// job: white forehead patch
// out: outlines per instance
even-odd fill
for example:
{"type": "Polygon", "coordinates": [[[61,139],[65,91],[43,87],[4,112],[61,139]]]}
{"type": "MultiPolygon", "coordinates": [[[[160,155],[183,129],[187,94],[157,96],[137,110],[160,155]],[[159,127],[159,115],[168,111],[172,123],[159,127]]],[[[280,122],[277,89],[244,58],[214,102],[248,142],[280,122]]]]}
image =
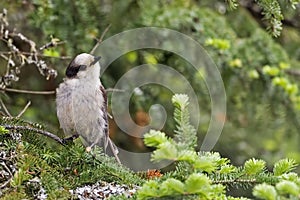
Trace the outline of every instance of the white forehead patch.
{"type": "Polygon", "coordinates": [[[94,60],[94,56],[91,55],[86,53],[82,53],[82,54],[77,55],[74,60],[74,64],[75,63],[78,65],[88,65],[94,60]]]}

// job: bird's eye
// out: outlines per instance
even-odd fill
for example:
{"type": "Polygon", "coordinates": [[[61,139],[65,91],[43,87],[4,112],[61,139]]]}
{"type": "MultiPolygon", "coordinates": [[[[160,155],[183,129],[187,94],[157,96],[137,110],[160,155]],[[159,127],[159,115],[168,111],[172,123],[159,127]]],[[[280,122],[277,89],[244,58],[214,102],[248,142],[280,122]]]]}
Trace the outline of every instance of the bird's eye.
{"type": "Polygon", "coordinates": [[[83,71],[86,70],[87,66],[85,65],[80,65],[79,67],[79,71],[83,71]]]}

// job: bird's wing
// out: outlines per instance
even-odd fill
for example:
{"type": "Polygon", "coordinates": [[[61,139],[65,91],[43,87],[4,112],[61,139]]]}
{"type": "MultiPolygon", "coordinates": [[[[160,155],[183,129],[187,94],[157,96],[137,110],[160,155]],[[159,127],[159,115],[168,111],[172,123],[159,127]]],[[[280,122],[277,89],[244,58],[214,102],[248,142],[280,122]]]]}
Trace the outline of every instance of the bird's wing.
{"type": "MultiPolygon", "coordinates": [[[[117,159],[118,160],[117,154],[119,153],[118,149],[117,147],[109,137],[108,120],[108,114],[107,110],[108,104],[107,99],[107,95],[104,87],[101,84],[100,89],[100,90],[102,94],[104,101],[104,102],[101,109],[103,113],[103,117],[105,121],[105,130],[104,128],[105,137],[106,137],[104,141],[105,141],[105,150],[107,147],[108,144],[109,146],[109,152],[106,152],[106,153],[114,155],[117,159]]],[[[119,160],[118,162],[120,162],[119,160]]]]}
{"type": "Polygon", "coordinates": [[[100,86],[100,90],[102,94],[104,102],[102,106],[101,105],[101,110],[103,113],[103,117],[105,121],[104,135],[107,137],[109,137],[108,128],[108,119],[107,108],[108,104],[107,99],[107,95],[105,89],[101,84],[100,86]]]}

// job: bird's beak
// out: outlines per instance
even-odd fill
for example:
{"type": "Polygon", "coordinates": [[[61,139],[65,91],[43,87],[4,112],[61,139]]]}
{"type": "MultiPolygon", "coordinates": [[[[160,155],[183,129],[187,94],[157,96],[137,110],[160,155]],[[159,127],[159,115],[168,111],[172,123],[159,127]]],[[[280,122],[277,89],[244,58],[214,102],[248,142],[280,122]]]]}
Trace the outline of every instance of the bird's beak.
{"type": "Polygon", "coordinates": [[[94,56],[94,60],[93,61],[90,65],[91,66],[98,62],[99,61],[101,57],[99,56],[94,56]]]}

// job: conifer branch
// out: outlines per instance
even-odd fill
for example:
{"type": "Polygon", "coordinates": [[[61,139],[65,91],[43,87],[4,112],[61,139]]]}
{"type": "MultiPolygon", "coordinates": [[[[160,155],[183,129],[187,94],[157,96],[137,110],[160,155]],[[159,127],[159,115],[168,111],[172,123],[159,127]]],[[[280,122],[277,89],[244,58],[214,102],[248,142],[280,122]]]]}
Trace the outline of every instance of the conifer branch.
{"type": "Polygon", "coordinates": [[[297,174],[292,172],[297,166],[296,162],[292,159],[283,159],[275,163],[272,173],[268,171],[264,160],[252,158],[246,161],[242,167],[236,167],[230,164],[230,160],[226,158],[221,158],[220,154],[216,152],[196,152],[194,148],[188,149],[188,147],[180,148],[182,142],[186,143],[186,138],[182,137],[190,132],[194,132],[193,127],[189,124],[188,101],[187,95],[179,95],[177,94],[173,96],[172,101],[175,107],[174,116],[177,126],[175,132],[176,141],[166,136],[164,132],[150,130],[150,132],[144,135],[144,141],[147,146],[156,148],[151,157],[153,161],[165,159],[173,161],[176,161],[176,170],[170,174],[166,179],[160,179],[147,181],[138,192],[137,196],[141,199],[154,197],[168,197],[184,195],[195,195],[202,199],[202,195],[207,196],[214,195],[215,199],[219,199],[220,197],[215,188],[219,188],[220,193],[224,195],[226,186],[248,188],[254,185],[253,195],[262,199],[276,199],[275,196],[279,197],[282,192],[296,196],[300,193],[297,184],[298,178],[297,174]],[[265,198],[267,193],[271,193],[272,198],[265,198]],[[277,195],[275,188],[280,192],[277,195]],[[285,188],[294,188],[288,190],[285,188]],[[211,193],[208,191],[215,191],[211,193]]]}

